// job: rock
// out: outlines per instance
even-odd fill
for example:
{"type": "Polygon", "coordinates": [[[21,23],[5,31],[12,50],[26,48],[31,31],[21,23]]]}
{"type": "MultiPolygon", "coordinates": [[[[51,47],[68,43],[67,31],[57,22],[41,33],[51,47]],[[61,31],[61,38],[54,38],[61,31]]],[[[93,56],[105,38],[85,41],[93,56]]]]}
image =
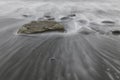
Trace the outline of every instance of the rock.
{"type": "Polygon", "coordinates": [[[75,17],[77,15],[75,14],[72,14],[68,15],[68,17],[75,17]]]}
{"type": "Polygon", "coordinates": [[[100,22],[106,25],[115,25],[115,22],[114,21],[110,21],[107,20],[100,22]]]}
{"type": "Polygon", "coordinates": [[[65,20],[70,19],[69,17],[62,17],[61,20],[65,20]]]}
{"type": "Polygon", "coordinates": [[[21,15],[24,17],[29,18],[27,17],[32,17],[32,15],[21,15]]]}
{"type": "Polygon", "coordinates": [[[27,34],[40,33],[46,32],[55,31],[64,32],[65,31],[64,26],[57,22],[53,21],[33,21],[29,23],[24,25],[19,29],[17,33],[19,34],[20,33],[27,34]]]}
{"type": "Polygon", "coordinates": [[[47,21],[45,20],[51,21],[55,21],[55,18],[52,16],[46,15],[37,19],[39,20],[37,21],[47,21]]]}
{"type": "Polygon", "coordinates": [[[46,18],[51,18],[51,16],[45,15],[47,16],[43,16],[46,18]]]}
{"type": "Polygon", "coordinates": [[[62,18],[59,19],[61,20],[65,20],[72,19],[70,18],[77,16],[74,14],[70,14],[70,15],[62,17],[62,18]]]}
{"type": "Polygon", "coordinates": [[[111,31],[113,35],[120,35],[120,30],[113,30],[115,31],[111,31]]]}
{"type": "Polygon", "coordinates": [[[114,23],[116,22],[110,21],[102,21],[102,23],[114,23]]]}
{"type": "Polygon", "coordinates": [[[50,57],[50,62],[52,63],[56,62],[56,58],[52,57],[51,59],[50,57]]]}
{"type": "Polygon", "coordinates": [[[45,20],[55,20],[55,18],[51,16],[45,15],[47,16],[43,16],[47,19],[45,20]]]}

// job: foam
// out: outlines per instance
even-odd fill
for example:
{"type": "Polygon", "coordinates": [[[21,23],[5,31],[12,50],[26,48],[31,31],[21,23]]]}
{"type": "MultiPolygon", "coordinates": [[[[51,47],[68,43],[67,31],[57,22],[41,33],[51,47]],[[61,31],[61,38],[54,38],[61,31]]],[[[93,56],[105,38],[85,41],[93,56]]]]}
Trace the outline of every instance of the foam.
{"type": "MultiPolygon", "coordinates": [[[[57,21],[59,21],[61,17],[68,16],[66,15],[72,14],[76,14],[76,17],[72,18],[75,19],[72,21],[85,20],[87,21],[87,24],[83,26],[88,26],[89,21],[90,22],[100,23],[100,21],[105,20],[110,20],[119,22],[120,16],[120,7],[118,2],[103,2],[105,3],[97,2],[83,2],[85,1],[77,2],[59,2],[51,1],[46,2],[42,1],[22,1],[18,0],[14,1],[9,1],[5,0],[7,1],[0,1],[0,15],[2,16],[6,16],[12,18],[22,18],[36,20],[39,18],[43,17],[45,15],[49,15],[55,17],[57,21]],[[26,18],[22,15],[28,15],[28,17],[26,18]]],[[[79,29],[75,27],[76,25],[78,26],[75,21],[74,30],[79,29]]]]}

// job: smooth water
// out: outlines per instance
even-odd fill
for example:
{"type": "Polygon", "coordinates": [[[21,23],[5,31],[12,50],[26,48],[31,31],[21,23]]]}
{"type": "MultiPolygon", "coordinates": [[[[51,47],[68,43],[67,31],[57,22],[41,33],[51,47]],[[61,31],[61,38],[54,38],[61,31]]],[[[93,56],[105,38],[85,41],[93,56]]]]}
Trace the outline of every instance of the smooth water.
{"type": "Polygon", "coordinates": [[[48,0],[33,0],[35,1],[29,0],[14,0],[10,1],[6,0],[0,0],[0,17],[1,15],[0,22],[0,80],[120,80],[120,36],[115,36],[109,33],[112,29],[119,29],[120,19],[120,10],[119,1],[115,0],[88,0],[68,0],[64,1],[48,0]],[[45,17],[43,16],[50,16],[54,17],[56,21],[60,22],[66,28],[66,32],[63,33],[55,32],[39,34],[19,35],[15,32],[24,24],[30,21],[40,19],[45,17]],[[116,23],[113,25],[105,25],[101,23],[104,20],[112,21],[116,23]],[[71,15],[72,14],[77,15],[61,21],[61,18],[71,15]]]}

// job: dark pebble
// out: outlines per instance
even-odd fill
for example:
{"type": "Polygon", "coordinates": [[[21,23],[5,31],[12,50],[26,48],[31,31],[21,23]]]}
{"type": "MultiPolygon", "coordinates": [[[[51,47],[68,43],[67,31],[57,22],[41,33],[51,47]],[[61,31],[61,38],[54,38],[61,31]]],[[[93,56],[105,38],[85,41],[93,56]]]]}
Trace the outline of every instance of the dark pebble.
{"type": "Polygon", "coordinates": [[[75,17],[77,15],[75,14],[72,14],[68,15],[68,17],[75,17]]]}
{"type": "Polygon", "coordinates": [[[56,59],[54,58],[50,58],[50,62],[52,63],[56,61],[56,59]]]}
{"type": "Polygon", "coordinates": [[[22,16],[28,18],[26,17],[31,17],[31,15],[22,15],[22,16]]]}
{"type": "Polygon", "coordinates": [[[120,30],[116,30],[112,31],[112,34],[115,35],[120,35],[120,30]]]}
{"type": "Polygon", "coordinates": [[[46,18],[51,18],[51,16],[43,16],[46,18]]]}
{"type": "Polygon", "coordinates": [[[107,24],[115,24],[115,22],[113,21],[102,21],[102,23],[107,24]]]}
{"type": "Polygon", "coordinates": [[[61,20],[65,20],[69,19],[69,17],[62,17],[61,20]]]}

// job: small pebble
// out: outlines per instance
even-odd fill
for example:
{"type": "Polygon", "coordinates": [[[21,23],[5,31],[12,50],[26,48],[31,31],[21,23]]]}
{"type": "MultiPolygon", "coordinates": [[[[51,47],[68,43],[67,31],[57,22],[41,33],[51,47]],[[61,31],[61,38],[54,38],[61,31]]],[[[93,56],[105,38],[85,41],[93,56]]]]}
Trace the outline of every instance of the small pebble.
{"type": "Polygon", "coordinates": [[[56,59],[54,58],[50,58],[50,62],[52,62],[52,63],[56,61],[56,59]]]}

